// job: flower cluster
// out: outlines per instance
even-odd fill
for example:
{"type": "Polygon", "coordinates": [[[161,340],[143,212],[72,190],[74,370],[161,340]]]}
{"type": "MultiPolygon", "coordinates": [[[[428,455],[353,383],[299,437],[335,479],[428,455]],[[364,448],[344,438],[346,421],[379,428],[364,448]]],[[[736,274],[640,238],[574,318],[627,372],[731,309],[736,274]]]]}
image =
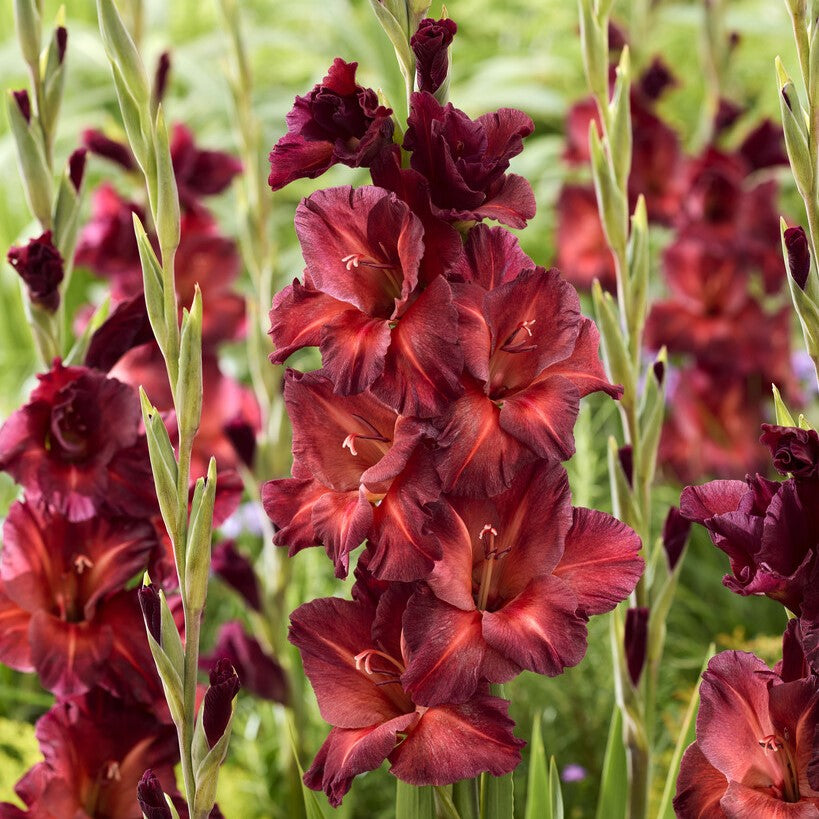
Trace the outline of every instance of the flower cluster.
{"type": "Polygon", "coordinates": [[[819,436],[811,429],[764,425],[761,441],[769,448],[777,471],[790,476],[782,482],[769,481],[760,475],[750,476],[744,481],[720,480],[685,489],[680,503],[683,515],[706,526],[716,546],[729,555],[732,573],[722,581],[731,590],[742,595],[766,595],[784,604],[793,614],[783,637],[782,661],[772,670],[751,653],[725,651],[712,659],[703,677],[696,742],[689,747],[682,760],[675,804],[678,816],[814,815],[819,809],[819,621],[819,515],[819,436]]]}
{"type": "MultiPolygon", "coordinates": [[[[786,274],[779,249],[779,222],[775,204],[779,186],[765,171],[787,162],[781,131],[767,119],[752,129],[732,151],[723,147],[742,111],[724,100],[714,124],[714,139],[698,156],[685,156],[675,131],[659,117],[655,104],[677,81],[657,58],[636,82],[630,98],[635,143],[628,185],[632,209],[640,192],[645,195],[649,221],[673,229],[672,239],[662,253],[662,270],[670,296],[653,304],[645,329],[645,344],[650,351],[664,347],[680,361],[681,369],[670,381],[668,415],[658,457],[679,479],[691,481],[704,472],[724,476],[746,468],[761,468],[765,452],[753,443],[753,431],[767,401],[771,382],[794,398],[798,392],[790,367],[790,310],[776,301],[786,274]]],[[[593,187],[573,183],[563,186],[558,203],[558,265],[570,272],[577,287],[589,287],[595,278],[610,291],[615,287],[614,265],[599,218],[593,187]]],[[[589,98],[576,104],[568,113],[565,158],[574,167],[589,164],[588,126],[597,115],[595,101],[589,98]]]]}
{"type": "MultiPolygon", "coordinates": [[[[393,775],[414,785],[446,784],[487,771],[497,775],[511,771],[521,759],[505,700],[490,693],[490,684],[508,682],[524,669],[554,676],[583,659],[588,617],[610,610],[632,592],[643,569],[639,538],[610,515],[572,507],[563,461],[574,452],[573,430],[581,397],[598,390],[619,396],[602,371],[596,326],[580,314],[578,295],[557,270],[537,267],[507,229],[483,225],[484,218],[521,228],[535,212],[530,184],[507,170],[534,125],[522,111],[503,109],[474,119],[424,90],[412,93],[407,128],[395,128],[384,109],[372,110],[373,91],[356,86],[337,87],[343,62],[337,59],[329,76],[288,115],[289,131],[271,152],[271,184],[318,173],[330,162],[369,166],[374,185],[321,189],[299,204],[294,222],[306,264],[305,274],[276,296],[270,315],[275,364],[306,347],[318,347],[323,367],[313,372],[286,371],[284,394],[293,429],[293,478],[270,481],[263,489],[264,506],[278,530],[274,541],[293,553],[316,544],[324,547],[340,578],[349,574],[352,553],[366,541],[356,565],[352,600],[322,599],[304,604],[292,614],[290,640],[299,648],[323,716],[333,728],[304,779],[338,805],[356,775],[390,760],[393,775]]],[[[429,51],[448,46],[455,27],[425,20],[412,41],[439,88],[446,59],[429,51]]]]}

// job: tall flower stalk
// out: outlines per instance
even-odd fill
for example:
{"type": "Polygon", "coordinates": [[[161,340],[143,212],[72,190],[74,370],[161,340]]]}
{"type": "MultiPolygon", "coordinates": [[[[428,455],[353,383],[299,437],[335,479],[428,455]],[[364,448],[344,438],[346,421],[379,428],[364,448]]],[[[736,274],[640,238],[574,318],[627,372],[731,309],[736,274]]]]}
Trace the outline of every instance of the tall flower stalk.
{"type": "Polygon", "coordinates": [[[184,615],[184,646],[163,594],[146,585],[141,598],[150,644],[178,735],[186,799],[192,819],[207,818],[215,802],[218,770],[227,752],[237,678],[230,664],[218,663],[211,673],[211,685],[197,714],[196,703],[200,631],[207,590],[217,465],[211,457],[206,478],[198,478],[189,503],[191,454],[202,411],[202,297],[197,286],[190,308],[183,308],[180,327],[175,285],[174,260],[180,237],[179,201],[162,105],[152,101],[151,88],[139,53],[112,0],[97,0],[100,29],[113,74],[119,105],[131,149],[143,174],[159,248],[157,255],[138,217],[133,217],[142,267],[146,306],[153,332],[165,361],[179,433],[176,454],[164,421],[141,390],[143,416],[158,499],[164,523],[172,543],[184,615]]]}
{"type": "Polygon", "coordinates": [[[628,46],[623,48],[610,96],[608,31],[611,3],[604,0],[580,0],[581,45],[588,83],[597,104],[599,124],[592,121],[589,136],[592,172],[600,217],[616,268],[617,301],[595,281],[593,299],[610,378],[625,387],[620,403],[624,442],[620,445],[612,438],[609,442],[609,468],[614,512],[640,535],[647,569],[630,599],[628,612],[616,609],[611,620],[617,703],[622,712],[623,737],[628,755],[629,778],[628,815],[637,818],[649,815],[655,728],[656,691],[665,638],[665,624],[680,570],[680,560],[667,559],[662,540],[652,530],[652,490],[664,408],[666,355],[663,349],[655,361],[645,367],[641,358],[650,272],[648,222],[644,196],[640,195],[629,221],[628,180],[632,162],[632,129],[630,109],[630,67],[628,46]]]}

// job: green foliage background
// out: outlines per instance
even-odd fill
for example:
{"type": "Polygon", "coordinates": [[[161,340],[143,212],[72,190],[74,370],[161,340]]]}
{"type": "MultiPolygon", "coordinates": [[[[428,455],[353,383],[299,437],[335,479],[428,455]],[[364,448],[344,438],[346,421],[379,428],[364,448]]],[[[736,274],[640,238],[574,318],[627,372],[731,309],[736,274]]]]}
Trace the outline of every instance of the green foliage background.
{"type": "MultiPolygon", "coordinates": [[[[536,131],[513,168],[531,180],[538,200],[539,213],[521,237],[525,250],[541,264],[549,265],[554,254],[554,202],[566,169],[561,161],[563,118],[568,106],[585,93],[574,2],[570,0],[450,0],[447,11],[458,23],[451,100],[473,116],[503,105],[521,107],[535,119],[536,131]]],[[[400,111],[402,88],[392,51],[365,0],[242,0],[246,35],[256,79],[255,104],[269,146],[281,135],[294,95],[313,87],[336,55],[360,62],[360,82],[382,88],[400,111]]],[[[659,700],[663,704],[665,756],[670,757],[678,725],[710,641],[721,647],[751,647],[767,658],[775,657],[784,620],[781,608],[765,599],[739,599],[720,586],[726,562],[698,531],[687,556],[680,592],[670,615],[668,648],[659,700]]],[[[592,816],[614,693],[606,618],[592,622],[588,655],[579,667],[552,681],[526,673],[508,688],[521,737],[527,738],[533,718],[541,718],[546,749],[562,766],[577,762],[589,772],[583,781],[563,785],[568,816],[592,816]]],[[[187,122],[203,145],[231,149],[235,143],[223,66],[229,51],[215,0],[154,0],[144,3],[147,23],[142,44],[151,65],[162,50],[173,50],[172,86],[165,106],[169,120],[187,122]]],[[[299,795],[288,772],[290,742],[282,708],[241,697],[230,757],[220,784],[220,801],[227,819],[294,816],[299,795]]],[[[762,115],[779,117],[773,62],[776,53],[795,68],[785,3],[768,0],[730,0],[727,12],[728,28],[742,35],[724,93],[749,108],[748,128],[762,115]]],[[[97,32],[93,0],[67,0],[69,71],[57,145],[58,163],[76,146],[84,127],[117,128],[117,108],[108,68],[97,32]]],[[[633,44],[639,60],[661,53],[681,82],[662,102],[662,113],[677,127],[688,146],[695,140],[704,91],[700,57],[703,17],[702,2],[656,2],[647,37],[633,44]]],[[[0,800],[13,798],[13,783],[38,757],[31,724],[52,702],[33,679],[0,667],[0,800]]],[[[2,263],[0,279],[0,418],[20,405],[30,390],[36,365],[16,275],[2,263]]],[[[578,453],[570,467],[576,504],[608,508],[608,489],[603,444],[615,421],[612,405],[593,400],[586,405],[577,428],[578,453]]],[[[302,266],[291,222],[298,198],[321,186],[366,180],[347,168],[335,170],[318,181],[297,184],[272,196],[280,282],[299,274],[302,266]]],[[[2,251],[33,229],[24,203],[7,124],[0,117],[0,247],[2,251]]],[[[392,815],[393,782],[382,769],[359,779],[340,813],[347,816],[386,817],[392,815]]],[[[344,592],[332,578],[322,554],[300,554],[288,594],[291,607],[311,597],[344,592]]],[[[0,4],[0,73],[5,90],[22,86],[26,78],[14,35],[11,0],[0,4]]],[[[306,765],[325,734],[308,687],[303,693],[307,721],[299,740],[306,765]]],[[[225,589],[214,588],[209,604],[205,645],[213,638],[214,624],[240,613],[237,602],[225,589]]],[[[103,284],[81,273],[73,280],[70,301],[76,305],[101,299],[103,284]]],[[[234,196],[228,191],[216,205],[226,234],[236,236],[234,196]]],[[[678,498],[680,487],[670,484],[658,491],[657,521],[678,498]]],[[[4,510],[16,492],[4,476],[0,486],[4,510]]],[[[785,173],[784,208],[798,215],[785,173]]],[[[525,789],[525,763],[515,778],[520,807],[525,789]]],[[[92,182],[106,177],[105,165],[91,161],[92,182]]],[[[46,0],[46,20],[53,20],[58,3],[46,0]]],[[[231,350],[235,368],[242,372],[242,350],[231,350]]],[[[618,3],[623,21],[628,22],[628,3],[618,3]]],[[[296,657],[283,659],[298,670],[296,657]]]]}

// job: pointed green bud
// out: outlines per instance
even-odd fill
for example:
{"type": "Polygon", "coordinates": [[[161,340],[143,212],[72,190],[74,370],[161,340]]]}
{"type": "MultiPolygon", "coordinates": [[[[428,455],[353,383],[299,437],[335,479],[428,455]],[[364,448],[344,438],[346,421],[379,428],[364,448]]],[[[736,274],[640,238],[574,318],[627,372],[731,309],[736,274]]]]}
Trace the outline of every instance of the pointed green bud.
{"type": "Polygon", "coordinates": [[[630,70],[629,49],[626,45],[622,51],[620,59],[616,72],[616,79],[613,97],[609,106],[611,129],[609,133],[612,162],[615,177],[618,187],[622,190],[626,189],[632,161],[632,134],[630,104],[630,70]]]}
{"type": "Polygon", "coordinates": [[[609,244],[618,256],[622,257],[626,250],[628,225],[627,201],[614,176],[597,130],[597,125],[593,120],[590,124],[589,141],[594,185],[604,230],[609,244]]]}
{"type": "Polygon", "coordinates": [[[629,281],[629,298],[628,302],[629,316],[629,325],[643,328],[647,307],[650,270],[650,254],[647,210],[644,196],[640,194],[631,221],[631,229],[627,251],[627,261],[629,281]]]}
{"type": "Polygon", "coordinates": [[[52,179],[45,156],[43,145],[37,133],[35,120],[26,118],[13,92],[9,91],[6,97],[8,118],[17,149],[18,162],[26,196],[31,211],[45,229],[51,229],[52,179]]]}
{"type": "Polygon", "coordinates": [[[81,192],[83,183],[80,179],[80,190],[75,185],[75,178],[72,174],[72,165],[68,163],[60,180],[53,208],[52,219],[54,242],[64,259],[69,259],[73,257],[80,225],[82,199],[81,192]]]}
{"type": "Polygon", "coordinates": [[[411,35],[409,13],[405,0],[370,0],[371,6],[382,27],[394,48],[401,72],[408,90],[413,88],[415,79],[415,58],[409,44],[411,35]]]}
{"type": "Polygon", "coordinates": [[[217,481],[216,460],[211,457],[208,468],[207,479],[199,478],[196,484],[192,501],[186,548],[185,569],[185,593],[189,608],[193,611],[199,611],[203,608],[206,597],[211,558],[212,523],[217,481]]]}
{"type": "Polygon", "coordinates": [[[154,335],[164,354],[167,335],[165,327],[164,308],[164,287],[162,270],[153,248],[142,224],[138,216],[134,212],[133,221],[143,275],[144,290],[147,312],[154,335]]]}
{"type": "Polygon", "coordinates": [[[55,29],[43,59],[42,81],[43,89],[42,100],[44,109],[41,113],[41,118],[48,135],[48,140],[51,144],[55,132],[62,100],[65,76],[65,58],[68,34],[66,28],[61,25],[55,29]]]}
{"type": "Polygon", "coordinates": [[[130,91],[124,78],[118,66],[112,62],[112,74],[123,123],[130,146],[136,160],[145,175],[149,179],[149,172],[153,166],[151,143],[152,139],[149,128],[150,123],[144,121],[143,112],[135,98],[130,91]]]}
{"type": "MultiPolygon", "coordinates": [[[[181,550],[177,548],[178,536],[177,523],[179,511],[179,503],[177,491],[178,468],[167,430],[156,408],[151,405],[144,390],[140,386],[140,401],[157,497],[164,523],[173,543],[178,564],[181,550]]],[[[184,567],[184,559],[180,565],[184,567]]]]}
{"type": "Polygon", "coordinates": [[[633,406],[636,390],[636,380],[630,361],[619,318],[617,306],[610,293],[605,293],[597,280],[591,288],[596,320],[603,344],[603,352],[609,374],[613,382],[623,384],[624,392],[621,402],[626,406],[633,406]]]}
{"type": "Polygon", "coordinates": [[[776,62],[777,77],[780,85],[780,108],[786,147],[792,170],[799,192],[803,197],[809,196],[813,183],[814,171],[808,144],[808,133],[804,115],[793,83],[785,71],[781,61],[777,57],[776,62]]]}
{"type": "Polygon", "coordinates": [[[663,423],[665,404],[665,392],[666,380],[664,376],[667,363],[667,350],[663,347],[647,375],[639,415],[639,425],[641,432],[641,438],[637,471],[644,485],[650,485],[654,477],[658,449],[663,423]]]}
{"type": "Polygon", "coordinates": [[[179,244],[180,236],[180,209],[176,181],[171,158],[168,133],[165,122],[162,106],[158,105],[155,128],[156,138],[155,142],[156,158],[156,227],[164,263],[168,255],[172,256],[179,244]]]}
{"type": "Polygon", "coordinates": [[[176,392],[176,404],[181,441],[191,440],[198,430],[201,418],[203,386],[202,367],[202,301],[201,292],[197,284],[190,310],[183,310],[180,345],[179,371],[176,392]]]}
{"type": "Polygon", "coordinates": [[[797,424],[800,429],[807,430],[814,430],[814,428],[807,420],[804,414],[800,413],[799,415],[797,424]]]}
{"type": "Polygon", "coordinates": [[[607,23],[604,27],[594,9],[594,0],[579,0],[580,22],[580,32],[583,60],[589,85],[594,96],[600,102],[608,102],[608,61],[609,57],[607,23]]]}
{"type": "Polygon", "coordinates": [[[796,426],[792,415],[786,405],[777,386],[772,384],[772,390],[774,403],[776,423],[781,426],[787,426],[791,427],[796,426]]]}
{"type": "Polygon", "coordinates": [[[29,67],[35,74],[39,75],[39,61],[41,37],[41,17],[38,3],[34,0],[14,0],[14,14],[16,31],[22,54],[29,67]]]}
{"type": "Polygon", "coordinates": [[[124,85],[140,108],[147,110],[150,97],[150,87],[141,57],[115,5],[113,0],[97,0],[98,19],[104,45],[110,62],[118,68],[124,85]]]}

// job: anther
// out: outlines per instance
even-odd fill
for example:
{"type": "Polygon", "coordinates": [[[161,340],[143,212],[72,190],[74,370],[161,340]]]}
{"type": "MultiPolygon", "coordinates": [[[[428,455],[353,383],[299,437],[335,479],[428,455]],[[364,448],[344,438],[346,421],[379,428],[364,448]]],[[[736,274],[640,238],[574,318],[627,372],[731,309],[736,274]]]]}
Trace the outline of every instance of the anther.
{"type": "Polygon", "coordinates": [[[355,439],[359,437],[356,433],[347,435],[342,444],[342,448],[348,448],[352,456],[356,456],[359,455],[355,447],[355,439]]]}
{"type": "Polygon", "coordinates": [[[119,782],[121,779],[121,775],[119,763],[115,761],[110,761],[105,765],[104,774],[105,779],[119,782]]]}
{"type": "Polygon", "coordinates": [[[345,256],[340,260],[344,263],[347,270],[350,271],[353,267],[357,268],[364,257],[364,254],[358,253],[352,253],[345,256]]]}
{"type": "Polygon", "coordinates": [[[764,737],[758,741],[759,745],[766,751],[778,752],[783,746],[782,742],[773,734],[764,737]]]}
{"type": "Polygon", "coordinates": [[[83,554],[79,554],[74,559],[73,563],[76,573],[82,575],[85,569],[93,568],[94,564],[92,560],[83,554]]]}

